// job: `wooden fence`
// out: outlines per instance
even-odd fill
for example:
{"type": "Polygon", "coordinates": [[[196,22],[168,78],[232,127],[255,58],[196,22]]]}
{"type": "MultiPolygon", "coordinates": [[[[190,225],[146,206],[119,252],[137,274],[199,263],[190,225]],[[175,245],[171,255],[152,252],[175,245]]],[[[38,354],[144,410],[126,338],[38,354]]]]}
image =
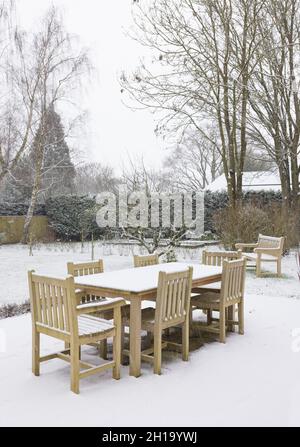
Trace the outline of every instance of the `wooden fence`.
{"type": "MultiPolygon", "coordinates": [[[[8,244],[19,243],[21,240],[24,226],[25,218],[24,216],[0,216],[0,244],[8,244]]],[[[48,218],[45,216],[34,216],[31,223],[30,232],[32,236],[32,240],[35,241],[46,242],[55,240],[55,235],[53,231],[48,224],[48,218]]]]}

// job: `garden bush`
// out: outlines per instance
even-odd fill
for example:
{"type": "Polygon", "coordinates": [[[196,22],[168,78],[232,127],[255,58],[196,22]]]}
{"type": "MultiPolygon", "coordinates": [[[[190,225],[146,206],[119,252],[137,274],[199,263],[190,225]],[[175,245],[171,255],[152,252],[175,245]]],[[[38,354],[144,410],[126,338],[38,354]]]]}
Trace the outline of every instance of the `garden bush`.
{"type": "Polygon", "coordinates": [[[81,240],[90,238],[92,234],[97,238],[103,234],[103,229],[99,228],[96,222],[96,212],[97,212],[95,199],[85,196],[76,196],[66,195],[48,199],[45,205],[50,227],[54,230],[57,236],[64,241],[81,240]]]}
{"type": "Polygon", "coordinates": [[[252,243],[257,241],[259,234],[281,237],[285,236],[285,249],[286,251],[298,244],[298,239],[296,225],[296,216],[290,216],[287,222],[279,203],[274,202],[264,206],[258,206],[251,204],[246,204],[235,213],[228,207],[215,213],[214,218],[214,229],[223,244],[228,248],[233,249],[236,242],[252,243]]]}
{"type": "Polygon", "coordinates": [[[257,241],[258,236],[260,233],[269,234],[271,221],[266,211],[253,205],[246,205],[234,213],[229,207],[228,207],[216,213],[214,217],[214,224],[215,230],[226,248],[234,249],[235,243],[240,242],[249,243],[257,241]]]}

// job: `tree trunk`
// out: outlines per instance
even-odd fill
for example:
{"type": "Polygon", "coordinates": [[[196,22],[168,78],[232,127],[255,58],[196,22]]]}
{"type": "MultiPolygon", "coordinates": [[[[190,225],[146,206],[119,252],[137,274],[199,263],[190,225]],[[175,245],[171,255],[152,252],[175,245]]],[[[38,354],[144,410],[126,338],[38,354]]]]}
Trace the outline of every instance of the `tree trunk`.
{"type": "Polygon", "coordinates": [[[21,243],[26,244],[27,244],[29,240],[32,235],[30,237],[30,227],[34,213],[35,208],[37,201],[39,190],[39,180],[36,175],[36,177],[33,188],[32,192],[30,204],[27,213],[25,220],[23,232],[23,236],[21,242],[21,243]]]}

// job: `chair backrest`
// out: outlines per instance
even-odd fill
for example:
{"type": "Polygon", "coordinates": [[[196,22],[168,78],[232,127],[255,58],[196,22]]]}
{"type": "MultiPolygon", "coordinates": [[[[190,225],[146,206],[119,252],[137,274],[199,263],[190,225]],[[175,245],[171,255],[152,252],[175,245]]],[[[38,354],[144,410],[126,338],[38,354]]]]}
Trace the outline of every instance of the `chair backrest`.
{"type": "Polygon", "coordinates": [[[69,262],[67,265],[68,274],[71,275],[75,277],[93,274],[102,273],[104,272],[103,260],[100,259],[100,260],[88,262],[76,263],[69,262]]]}
{"type": "Polygon", "coordinates": [[[284,237],[275,237],[267,236],[259,234],[258,243],[258,248],[273,248],[277,249],[282,253],[284,246],[284,237]]]}
{"type": "Polygon", "coordinates": [[[234,251],[209,251],[203,250],[202,255],[202,264],[208,265],[221,266],[223,265],[223,261],[226,260],[234,260],[241,259],[242,255],[242,250],[234,251]]]}
{"type": "Polygon", "coordinates": [[[134,258],[134,267],[142,267],[159,264],[159,258],[157,254],[154,254],[152,255],[139,256],[135,255],[134,258]]]}
{"type": "Polygon", "coordinates": [[[160,272],[159,275],[155,316],[155,324],[159,325],[170,322],[184,321],[189,314],[190,303],[192,283],[193,268],[189,267],[186,271],[170,273],[160,272]]]}
{"type": "Polygon", "coordinates": [[[28,271],[28,277],[30,296],[32,319],[34,323],[39,323],[48,328],[69,333],[73,330],[76,330],[77,321],[76,314],[76,306],[75,293],[74,278],[71,276],[65,279],[60,279],[44,276],[37,275],[32,271],[28,271]]]}
{"type": "Polygon", "coordinates": [[[246,258],[241,258],[243,259],[230,261],[224,259],[223,266],[220,300],[222,304],[228,305],[237,301],[241,301],[244,297],[246,266],[247,263],[246,258]]]}

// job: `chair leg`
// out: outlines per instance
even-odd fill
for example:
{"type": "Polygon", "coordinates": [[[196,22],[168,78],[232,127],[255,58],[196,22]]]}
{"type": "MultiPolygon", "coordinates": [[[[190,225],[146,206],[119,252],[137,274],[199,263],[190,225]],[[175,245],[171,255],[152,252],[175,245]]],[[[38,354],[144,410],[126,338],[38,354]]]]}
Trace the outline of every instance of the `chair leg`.
{"type": "Polygon", "coordinates": [[[256,268],[256,275],[258,278],[261,274],[261,258],[259,253],[257,257],[256,268]]]}
{"type": "Polygon", "coordinates": [[[207,310],[207,325],[210,325],[212,322],[212,312],[211,310],[207,310]]]}
{"type": "Polygon", "coordinates": [[[231,322],[234,321],[235,315],[235,306],[233,305],[229,307],[228,306],[227,313],[227,318],[228,324],[227,322],[228,329],[229,331],[234,332],[234,324],[231,322]],[[230,323],[229,321],[230,319],[230,323]]]}
{"type": "Polygon", "coordinates": [[[162,349],[162,336],[161,331],[158,333],[154,334],[154,374],[156,374],[160,375],[161,373],[161,369],[162,349]]]}
{"type": "Polygon", "coordinates": [[[190,325],[192,325],[193,319],[193,309],[192,305],[190,305],[189,314],[189,319],[190,325]]]}
{"type": "Polygon", "coordinates": [[[221,309],[220,310],[220,318],[219,322],[220,328],[220,334],[219,339],[220,343],[225,343],[226,339],[226,315],[225,308],[221,309]]]}
{"type": "Polygon", "coordinates": [[[40,374],[40,333],[33,329],[32,340],[32,371],[35,376],[39,376],[40,374]]]}
{"type": "Polygon", "coordinates": [[[281,269],[281,259],[278,259],[277,262],[277,276],[280,277],[281,277],[282,272],[281,269]]]}
{"type": "Polygon", "coordinates": [[[121,352],[122,325],[121,316],[121,312],[120,308],[118,308],[114,310],[114,316],[115,334],[113,340],[113,359],[115,363],[115,365],[113,369],[113,378],[119,381],[120,377],[121,352]]]}
{"type": "Polygon", "coordinates": [[[100,357],[106,360],[107,360],[107,340],[105,339],[100,342],[100,357]]]}
{"type": "Polygon", "coordinates": [[[126,360],[125,361],[125,357],[123,353],[124,349],[125,341],[125,327],[122,323],[121,328],[121,364],[124,365],[126,360]]]}
{"type": "Polygon", "coordinates": [[[187,318],[184,324],[183,323],[182,334],[182,360],[184,361],[188,361],[189,357],[189,322],[187,318]]]}
{"type": "Polygon", "coordinates": [[[239,334],[243,335],[244,333],[244,303],[242,300],[238,305],[238,312],[239,330],[239,334]]]}
{"type": "Polygon", "coordinates": [[[79,374],[80,370],[79,357],[79,347],[78,343],[71,342],[71,351],[70,349],[71,357],[71,389],[74,393],[79,394],[79,374]]]}

